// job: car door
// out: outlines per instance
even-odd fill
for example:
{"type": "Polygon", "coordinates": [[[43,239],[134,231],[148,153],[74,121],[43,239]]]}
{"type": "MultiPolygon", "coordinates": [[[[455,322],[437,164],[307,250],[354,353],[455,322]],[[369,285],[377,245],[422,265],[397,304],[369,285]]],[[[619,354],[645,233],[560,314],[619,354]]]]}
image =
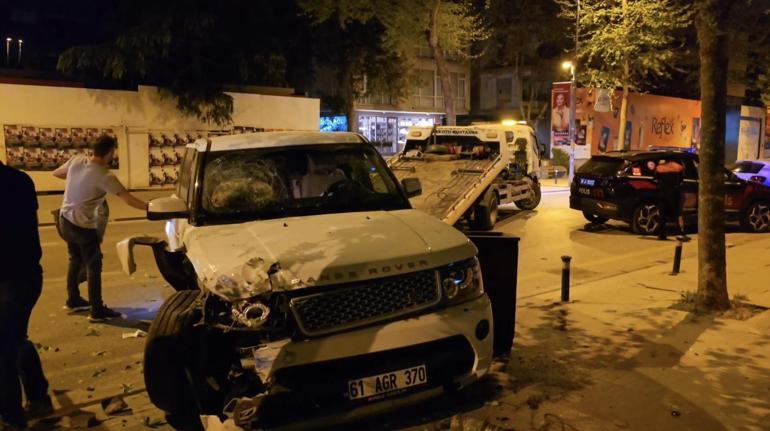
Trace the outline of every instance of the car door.
{"type": "Polygon", "coordinates": [[[697,212],[698,200],[698,188],[699,184],[697,160],[690,158],[684,158],[682,162],[684,166],[684,175],[682,187],[682,210],[684,214],[693,214],[697,212]]]}
{"type": "Polygon", "coordinates": [[[746,181],[742,180],[726,167],[724,171],[725,179],[725,211],[730,219],[738,216],[743,207],[747,202],[748,193],[746,181]]]}

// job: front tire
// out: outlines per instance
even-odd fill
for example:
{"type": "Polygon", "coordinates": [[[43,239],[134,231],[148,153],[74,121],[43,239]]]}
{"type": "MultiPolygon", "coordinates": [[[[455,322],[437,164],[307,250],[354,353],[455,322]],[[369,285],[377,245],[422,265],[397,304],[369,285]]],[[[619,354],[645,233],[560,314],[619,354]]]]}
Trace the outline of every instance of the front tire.
{"type": "Polygon", "coordinates": [[[203,431],[203,428],[199,418],[200,412],[199,402],[194,394],[194,387],[190,378],[190,369],[186,364],[195,350],[197,334],[193,326],[201,317],[200,308],[195,305],[202,293],[198,290],[184,290],[176,292],[164,302],[151,326],[146,344],[144,356],[144,377],[148,396],[155,406],[165,411],[168,422],[177,430],[203,431]]]}
{"type": "Polygon", "coordinates": [[[590,213],[586,211],[581,212],[583,213],[584,218],[592,224],[601,224],[606,222],[610,219],[609,218],[590,213]]]}
{"type": "Polygon", "coordinates": [[[632,228],[633,232],[643,235],[649,235],[658,234],[660,223],[664,223],[661,219],[661,213],[659,207],[653,203],[643,203],[638,205],[633,214],[632,223],[632,228]]]}
{"type": "Polygon", "coordinates": [[[516,201],[515,204],[519,209],[526,210],[534,210],[539,204],[541,200],[542,196],[541,188],[539,182],[533,180],[530,185],[530,186],[534,195],[530,198],[525,200],[516,201]]]}
{"type": "Polygon", "coordinates": [[[496,193],[490,189],[485,195],[483,200],[475,207],[474,216],[475,228],[484,231],[492,230],[497,222],[498,216],[498,199],[496,193]]]}
{"type": "Polygon", "coordinates": [[[766,232],[770,231],[770,203],[761,201],[752,203],[745,211],[741,219],[741,225],[743,229],[752,232],[766,232]]]}

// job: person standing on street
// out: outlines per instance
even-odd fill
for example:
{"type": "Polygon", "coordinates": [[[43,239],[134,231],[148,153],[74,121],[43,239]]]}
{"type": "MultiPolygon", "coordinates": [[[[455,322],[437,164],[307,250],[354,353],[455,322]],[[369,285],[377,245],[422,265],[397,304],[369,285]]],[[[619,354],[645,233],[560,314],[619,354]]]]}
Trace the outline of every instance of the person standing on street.
{"type": "Polygon", "coordinates": [[[90,320],[97,321],[119,317],[120,313],[108,308],[102,301],[101,273],[102,269],[101,237],[98,231],[106,224],[106,220],[102,220],[104,212],[100,210],[107,193],[117,195],[132,207],[146,211],[147,203],[133,196],[109,170],[108,166],[114,158],[117,144],[115,138],[103,135],[95,143],[92,156],[75,156],[53,172],[57,178],[66,179],[65,191],[59,219],[61,233],[67,244],[70,258],[67,279],[67,290],[68,298],[64,307],[71,310],[82,310],[90,308],[90,320]],[[78,286],[79,279],[78,275],[81,265],[86,266],[89,301],[81,298],[78,286]]]}
{"type": "Polygon", "coordinates": [[[0,214],[0,429],[25,429],[28,419],[45,416],[53,411],[52,401],[48,394],[48,383],[43,373],[41,362],[34,345],[28,338],[28,329],[31,312],[42,291],[42,270],[40,263],[42,252],[39,238],[37,212],[38,206],[34,184],[27,174],[0,163],[0,200],[6,204],[0,214]],[[22,386],[27,400],[27,407],[22,407],[22,386]]]}
{"type": "Polygon", "coordinates": [[[682,192],[683,176],[684,168],[681,164],[673,160],[660,160],[655,169],[655,175],[657,182],[658,189],[657,198],[657,203],[660,213],[660,221],[658,227],[658,240],[667,240],[666,230],[668,222],[674,221],[677,224],[679,236],[678,238],[684,241],[689,240],[685,233],[682,212],[683,197],[682,192]]]}

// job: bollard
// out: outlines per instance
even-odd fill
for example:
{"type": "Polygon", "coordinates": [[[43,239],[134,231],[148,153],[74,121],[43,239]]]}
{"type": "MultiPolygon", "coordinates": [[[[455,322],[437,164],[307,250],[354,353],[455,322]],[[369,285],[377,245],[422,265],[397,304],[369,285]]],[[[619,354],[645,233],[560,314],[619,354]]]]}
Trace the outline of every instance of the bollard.
{"type": "Polygon", "coordinates": [[[677,275],[680,271],[680,265],[683,245],[683,241],[679,240],[675,248],[674,260],[673,265],[672,271],[669,275],[677,275]]]}
{"type": "Polygon", "coordinates": [[[571,256],[564,255],[560,257],[563,263],[562,273],[561,294],[561,302],[569,302],[569,288],[570,270],[570,266],[571,256]]]}

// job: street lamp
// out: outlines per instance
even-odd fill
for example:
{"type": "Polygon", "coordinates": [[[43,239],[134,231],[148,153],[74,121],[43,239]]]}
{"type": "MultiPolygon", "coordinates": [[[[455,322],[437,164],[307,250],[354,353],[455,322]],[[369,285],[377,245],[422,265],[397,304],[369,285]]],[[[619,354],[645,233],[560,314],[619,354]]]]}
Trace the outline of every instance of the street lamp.
{"type": "Polygon", "coordinates": [[[17,66],[20,66],[22,50],[23,41],[22,39],[18,39],[18,49],[17,66]]]}
{"type": "Polygon", "coordinates": [[[570,71],[571,76],[570,99],[570,119],[569,124],[570,146],[569,158],[568,179],[569,183],[571,184],[574,175],[575,167],[575,149],[577,132],[576,134],[576,81],[575,64],[571,61],[566,61],[562,63],[562,68],[570,71]]]}

